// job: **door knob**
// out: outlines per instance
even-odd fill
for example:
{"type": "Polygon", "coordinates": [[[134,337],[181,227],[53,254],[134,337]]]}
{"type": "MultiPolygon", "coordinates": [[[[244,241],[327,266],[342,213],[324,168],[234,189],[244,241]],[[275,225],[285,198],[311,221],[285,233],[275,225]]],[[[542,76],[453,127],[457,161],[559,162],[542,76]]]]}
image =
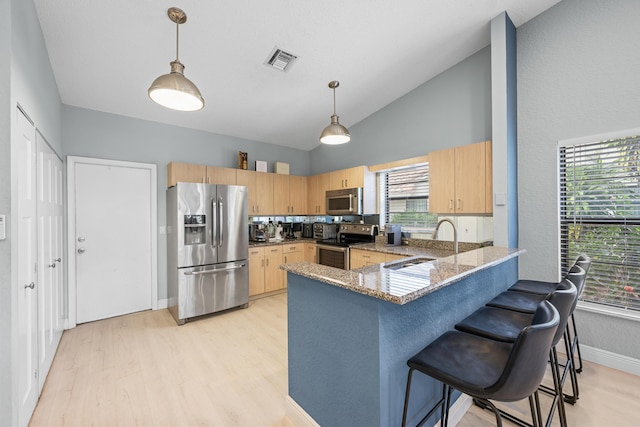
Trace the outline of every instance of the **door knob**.
{"type": "Polygon", "coordinates": [[[36,283],[32,282],[28,285],[24,285],[25,290],[26,289],[28,288],[30,289],[34,289],[35,285],[35,284],[36,283]]]}
{"type": "Polygon", "coordinates": [[[56,259],[54,259],[54,262],[61,262],[61,257],[60,257],[56,259]]]}
{"type": "Polygon", "coordinates": [[[57,267],[56,266],[55,262],[52,264],[48,265],[48,267],[53,268],[57,267]]]}
{"type": "Polygon", "coordinates": [[[85,237],[82,236],[77,238],[78,242],[83,242],[85,241],[85,237]]]}
{"type": "Polygon", "coordinates": [[[85,249],[83,248],[79,248],[78,250],[77,248],[77,253],[79,254],[83,254],[85,251],[85,249]]]}

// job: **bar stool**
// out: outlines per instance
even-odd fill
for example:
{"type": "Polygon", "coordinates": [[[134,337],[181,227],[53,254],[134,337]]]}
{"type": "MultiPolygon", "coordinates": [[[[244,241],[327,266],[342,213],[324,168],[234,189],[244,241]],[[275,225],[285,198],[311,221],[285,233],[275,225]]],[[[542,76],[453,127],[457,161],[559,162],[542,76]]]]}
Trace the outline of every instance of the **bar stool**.
{"type": "MultiPolygon", "coordinates": [[[[583,369],[583,366],[581,354],[578,337],[578,333],[575,321],[574,310],[575,312],[575,306],[570,315],[572,330],[567,324],[567,329],[568,339],[570,340],[571,356],[573,358],[577,351],[578,359],[578,366],[574,365],[576,373],[581,373],[583,369]],[[573,336],[571,335],[573,330],[573,336]]],[[[576,304],[584,289],[584,286],[586,282],[586,275],[590,268],[592,261],[591,257],[583,254],[578,257],[576,261],[576,264],[583,268],[585,272],[585,279],[578,288],[578,292],[576,300],[576,304]]]]}
{"type": "MultiPolygon", "coordinates": [[[[546,423],[547,427],[551,425],[555,411],[557,407],[561,427],[567,426],[562,387],[567,370],[571,368],[570,361],[564,366],[565,372],[561,377],[560,372],[560,365],[556,349],[556,345],[564,335],[570,312],[577,297],[577,288],[570,280],[564,279],[558,286],[555,291],[550,294],[547,300],[558,310],[560,317],[559,325],[553,339],[549,354],[549,358],[554,386],[550,391],[553,397],[553,401],[548,414],[546,423]]],[[[523,313],[492,307],[486,306],[479,309],[455,326],[456,330],[503,342],[514,342],[520,330],[532,323],[534,314],[523,313]]],[[[504,417],[522,426],[529,426],[526,422],[510,414],[500,411],[504,417]]],[[[565,347],[568,352],[568,345],[565,339],[565,347]]]]}
{"type": "Polygon", "coordinates": [[[489,399],[506,402],[518,401],[528,397],[532,416],[533,426],[540,426],[541,418],[538,396],[538,387],[545,373],[548,353],[560,320],[559,312],[547,301],[542,301],[536,311],[532,323],[521,330],[513,343],[502,342],[458,331],[450,331],[446,332],[407,361],[409,367],[402,425],[406,426],[408,406],[413,372],[417,371],[442,382],[443,386],[442,397],[418,424],[420,427],[438,408],[442,406],[443,426],[447,427],[451,392],[455,388],[485,404],[494,411],[498,427],[502,426],[501,414],[489,399]]]}
{"type": "MultiPolygon", "coordinates": [[[[524,292],[508,290],[500,294],[488,303],[487,306],[506,310],[510,310],[525,314],[533,314],[536,306],[542,300],[546,299],[549,295],[536,294],[524,292]]],[[[573,350],[570,344],[572,341],[567,323],[563,328],[565,344],[567,357],[561,380],[564,385],[567,376],[571,376],[571,382],[572,394],[564,393],[564,399],[567,403],[574,404],[579,397],[579,389],[577,377],[577,371],[573,359],[573,350]]],[[[583,268],[578,265],[574,265],[572,274],[567,276],[569,281],[576,287],[577,294],[569,313],[570,318],[573,314],[577,303],[577,297],[583,288],[586,277],[586,273],[583,268]]],[[[555,392],[547,390],[551,393],[555,392]]]]}

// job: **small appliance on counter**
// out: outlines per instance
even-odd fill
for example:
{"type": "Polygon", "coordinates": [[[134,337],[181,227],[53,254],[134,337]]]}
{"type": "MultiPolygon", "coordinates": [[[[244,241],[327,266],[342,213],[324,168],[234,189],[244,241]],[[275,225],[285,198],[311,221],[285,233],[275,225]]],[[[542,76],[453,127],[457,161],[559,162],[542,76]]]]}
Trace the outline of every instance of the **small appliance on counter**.
{"type": "Polygon", "coordinates": [[[397,246],[401,245],[401,226],[399,225],[385,224],[385,232],[387,239],[387,244],[397,246]]]}
{"type": "Polygon", "coordinates": [[[317,222],[313,224],[313,237],[317,240],[322,240],[335,239],[337,235],[337,228],[336,224],[328,223],[317,222]]]}
{"type": "Polygon", "coordinates": [[[266,231],[263,224],[249,224],[249,240],[255,242],[265,242],[266,240],[266,231]]]}
{"type": "Polygon", "coordinates": [[[305,238],[313,238],[314,236],[314,223],[302,223],[302,237],[305,238]]]}

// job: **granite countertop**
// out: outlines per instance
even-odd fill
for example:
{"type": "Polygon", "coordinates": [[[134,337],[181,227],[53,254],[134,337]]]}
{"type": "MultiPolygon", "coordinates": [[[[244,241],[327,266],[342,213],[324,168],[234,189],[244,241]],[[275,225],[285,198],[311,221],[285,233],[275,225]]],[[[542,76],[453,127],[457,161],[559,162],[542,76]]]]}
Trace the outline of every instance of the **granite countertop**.
{"type": "MultiPolygon", "coordinates": [[[[474,273],[501,263],[525,252],[521,249],[511,249],[500,247],[489,246],[425,262],[419,262],[430,256],[422,254],[386,263],[353,270],[343,270],[312,263],[302,262],[280,265],[281,269],[328,284],[377,298],[392,303],[403,305],[458,281],[474,273]],[[398,269],[387,268],[387,266],[406,266],[398,269]]],[[[402,249],[415,250],[420,248],[398,246],[394,250],[402,249]]],[[[378,247],[392,249],[384,245],[371,245],[368,250],[378,247]]],[[[365,245],[359,245],[357,249],[365,249],[365,245]]]]}

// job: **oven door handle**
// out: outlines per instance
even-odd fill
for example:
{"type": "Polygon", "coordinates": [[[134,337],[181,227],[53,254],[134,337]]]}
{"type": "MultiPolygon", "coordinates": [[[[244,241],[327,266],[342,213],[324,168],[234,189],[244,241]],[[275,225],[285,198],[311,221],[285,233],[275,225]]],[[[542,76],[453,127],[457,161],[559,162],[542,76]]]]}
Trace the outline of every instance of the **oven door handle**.
{"type": "Polygon", "coordinates": [[[327,245],[317,244],[317,248],[320,249],[324,249],[333,251],[338,252],[347,252],[349,248],[347,247],[337,246],[327,245]]]}

